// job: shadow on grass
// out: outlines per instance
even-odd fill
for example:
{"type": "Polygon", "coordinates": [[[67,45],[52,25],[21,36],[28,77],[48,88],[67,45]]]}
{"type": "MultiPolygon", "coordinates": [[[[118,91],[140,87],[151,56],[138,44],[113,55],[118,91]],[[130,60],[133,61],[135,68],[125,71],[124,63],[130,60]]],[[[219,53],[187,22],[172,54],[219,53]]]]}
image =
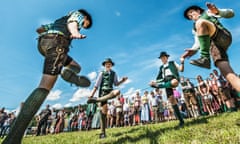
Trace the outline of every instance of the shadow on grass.
{"type": "MultiPolygon", "coordinates": [[[[143,129],[144,127],[139,126],[132,129],[126,132],[128,133],[124,135],[126,136],[120,138],[116,141],[112,142],[112,144],[127,143],[125,142],[135,143],[139,142],[142,139],[147,139],[149,140],[151,144],[155,144],[159,142],[158,141],[159,136],[163,135],[163,134],[173,130],[177,130],[179,129],[175,126],[173,127],[169,127],[161,128],[157,130],[152,131],[149,129],[147,127],[145,133],[138,135],[138,137],[132,137],[127,134],[137,132],[143,129]]],[[[197,125],[201,124],[205,124],[209,122],[208,121],[209,117],[203,117],[196,119],[185,123],[185,127],[191,126],[197,124],[197,125]]],[[[111,136],[118,137],[124,134],[123,132],[117,132],[119,133],[115,133],[111,136]]]]}
{"type": "MultiPolygon", "coordinates": [[[[127,130],[127,133],[131,133],[136,132],[142,128],[141,126],[137,126],[135,127],[134,127],[129,130],[127,130]]],[[[112,136],[117,137],[122,135],[124,133],[121,132],[116,133],[112,134],[112,136]]]]}
{"type": "Polygon", "coordinates": [[[191,120],[191,121],[186,123],[185,126],[189,126],[197,124],[207,124],[208,123],[208,119],[211,117],[205,117],[207,116],[203,117],[191,120]]]}

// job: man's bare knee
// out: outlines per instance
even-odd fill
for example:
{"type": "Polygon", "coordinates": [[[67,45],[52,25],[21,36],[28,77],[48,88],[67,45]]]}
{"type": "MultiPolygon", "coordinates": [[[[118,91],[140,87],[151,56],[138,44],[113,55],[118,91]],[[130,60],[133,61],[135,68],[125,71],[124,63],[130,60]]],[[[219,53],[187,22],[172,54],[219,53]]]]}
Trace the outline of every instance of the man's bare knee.
{"type": "Polygon", "coordinates": [[[107,109],[107,104],[106,104],[102,106],[101,110],[103,114],[107,114],[108,108],[107,109]]]}
{"type": "Polygon", "coordinates": [[[173,87],[177,87],[179,82],[178,81],[177,79],[173,79],[171,82],[171,84],[173,87]]]}
{"type": "Polygon", "coordinates": [[[115,96],[119,95],[120,94],[120,90],[114,90],[112,91],[115,96]]]}

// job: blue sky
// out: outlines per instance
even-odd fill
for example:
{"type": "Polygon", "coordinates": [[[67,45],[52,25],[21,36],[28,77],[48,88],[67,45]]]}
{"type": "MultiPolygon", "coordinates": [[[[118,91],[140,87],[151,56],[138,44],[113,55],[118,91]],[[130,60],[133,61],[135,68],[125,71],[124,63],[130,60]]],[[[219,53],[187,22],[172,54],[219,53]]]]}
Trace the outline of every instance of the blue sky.
{"type": "MultiPolygon", "coordinates": [[[[0,59],[1,63],[0,78],[0,107],[5,107],[10,110],[16,109],[22,101],[26,99],[32,91],[37,87],[41,77],[43,64],[43,58],[39,53],[37,49],[37,37],[36,28],[43,24],[49,23],[73,10],[83,8],[91,13],[93,21],[92,29],[81,31],[88,36],[83,40],[74,40],[69,54],[82,66],[81,75],[87,75],[92,81],[92,85],[87,89],[78,88],[67,83],[59,77],[58,81],[46,100],[43,105],[49,104],[55,107],[74,106],[78,104],[82,104],[86,102],[86,98],[92,88],[97,75],[102,68],[101,63],[106,58],[110,56],[116,65],[113,68],[117,73],[119,77],[128,76],[129,80],[126,83],[119,87],[124,96],[131,96],[137,90],[153,90],[147,86],[150,80],[155,79],[161,62],[158,58],[160,51],[167,51],[170,55],[170,60],[175,60],[179,63],[179,58],[186,48],[192,47],[193,39],[191,31],[192,26],[192,22],[184,19],[183,14],[184,9],[190,5],[196,4],[206,9],[205,1],[201,0],[196,0],[192,1],[188,0],[170,0],[166,1],[154,0],[70,0],[37,0],[10,0],[1,2],[0,11],[1,24],[0,29],[1,33],[0,38],[0,49],[2,53],[0,59]]],[[[233,42],[228,52],[230,57],[230,61],[236,73],[240,73],[239,60],[240,31],[239,14],[240,3],[236,0],[213,0],[212,2],[216,4],[219,8],[231,8],[235,10],[235,17],[231,19],[222,19],[221,22],[232,32],[233,38],[233,42]]],[[[205,79],[212,70],[202,69],[189,64],[189,59],[185,60],[185,71],[180,74],[186,77],[195,78],[200,73],[205,79]]],[[[199,57],[196,54],[193,59],[199,57]]],[[[193,83],[196,80],[192,79],[193,83]]]]}

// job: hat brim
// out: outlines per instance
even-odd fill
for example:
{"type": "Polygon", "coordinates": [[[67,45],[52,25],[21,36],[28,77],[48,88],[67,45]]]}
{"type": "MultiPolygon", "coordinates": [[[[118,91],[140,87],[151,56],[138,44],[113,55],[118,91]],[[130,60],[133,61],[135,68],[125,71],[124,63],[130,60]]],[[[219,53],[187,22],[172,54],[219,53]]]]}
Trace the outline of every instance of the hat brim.
{"type": "Polygon", "coordinates": [[[113,66],[114,66],[114,62],[109,61],[105,61],[101,63],[103,64],[101,65],[105,66],[105,63],[111,63],[112,65],[113,66]]]}
{"type": "Polygon", "coordinates": [[[169,57],[171,55],[162,55],[158,57],[159,59],[164,56],[169,57]]]}

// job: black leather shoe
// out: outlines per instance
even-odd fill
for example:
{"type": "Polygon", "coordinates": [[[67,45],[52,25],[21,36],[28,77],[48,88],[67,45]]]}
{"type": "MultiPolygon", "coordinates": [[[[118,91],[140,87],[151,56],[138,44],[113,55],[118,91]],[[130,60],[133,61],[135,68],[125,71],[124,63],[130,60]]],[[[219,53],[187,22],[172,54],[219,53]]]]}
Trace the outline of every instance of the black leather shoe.
{"type": "Polygon", "coordinates": [[[203,58],[200,58],[196,60],[191,60],[190,63],[191,64],[201,67],[209,69],[211,68],[210,61],[210,59],[205,57],[201,57],[203,58]]]}
{"type": "Polygon", "coordinates": [[[88,104],[93,103],[97,103],[97,98],[93,97],[94,98],[88,98],[87,102],[88,104]]]}
{"type": "Polygon", "coordinates": [[[179,128],[183,128],[184,126],[184,122],[180,122],[179,124],[179,128]]]}
{"type": "Polygon", "coordinates": [[[75,86],[84,87],[89,87],[91,83],[91,81],[85,76],[78,76],[75,72],[70,69],[66,69],[68,68],[64,69],[61,75],[64,80],[71,83],[77,85],[75,86]]]}
{"type": "Polygon", "coordinates": [[[184,127],[184,122],[180,122],[179,125],[174,128],[176,130],[178,130],[184,127]]]}

